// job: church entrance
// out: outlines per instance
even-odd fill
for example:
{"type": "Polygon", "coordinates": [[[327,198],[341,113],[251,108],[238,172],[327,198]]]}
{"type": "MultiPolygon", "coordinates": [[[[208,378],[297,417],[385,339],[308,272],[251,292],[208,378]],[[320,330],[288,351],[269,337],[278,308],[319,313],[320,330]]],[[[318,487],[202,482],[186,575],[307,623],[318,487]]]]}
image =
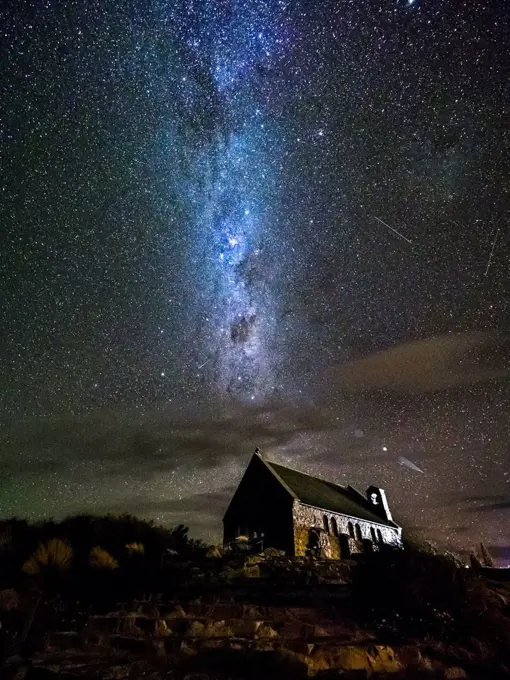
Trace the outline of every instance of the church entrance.
{"type": "Polygon", "coordinates": [[[319,531],[315,529],[311,529],[309,532],[308,542],[307,549],[307,555],[314,557],[320,557],[321,553],[320,540],[319,531]]]}

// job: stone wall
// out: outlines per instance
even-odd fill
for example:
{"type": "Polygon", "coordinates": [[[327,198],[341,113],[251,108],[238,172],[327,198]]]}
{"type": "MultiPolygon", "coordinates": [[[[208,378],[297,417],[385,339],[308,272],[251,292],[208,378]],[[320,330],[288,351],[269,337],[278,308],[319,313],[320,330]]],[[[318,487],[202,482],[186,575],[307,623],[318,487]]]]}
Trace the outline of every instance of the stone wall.
{"type": "Polygon", "coordinates": [[[371,527],[381,532],[383,543],[391,545],[401,545],[400,531],[378,524],[373,524],[369,522],[325,511],[295,502],[293,508],[294,538],[295,556],[305,556],[308,546],[310,529],[315,528],[319,529],[319,537],[320,547],[326,557],[333,559],[341,559],[340,540],[332,531],[332,519],[336,521],[339,535],[344,535],[351,554],[362,552],[362,541],[349,537],[349,521],[354,527],[358,526],[363,540],[372,541],[371,527]],[[324,516],[328,517],[329,533],[325,532],[324,516]]]}

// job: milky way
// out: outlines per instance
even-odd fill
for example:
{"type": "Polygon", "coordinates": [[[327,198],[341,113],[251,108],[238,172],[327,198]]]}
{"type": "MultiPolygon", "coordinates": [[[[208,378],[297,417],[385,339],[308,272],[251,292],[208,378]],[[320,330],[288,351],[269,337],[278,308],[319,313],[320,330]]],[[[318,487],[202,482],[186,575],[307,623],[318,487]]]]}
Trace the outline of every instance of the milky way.
{"type": "Polygon", "coordinates": [[[187,304],[197,308],[197,326],[202,324],[198,371],[204,368],[221,394],[233,395],[244,400],[257,402],[271,395],[276,389],[278,366],[274,341],[278,313],[275,273],[267,270],[267,243],[274,244],[277,235],[268,208],[279,194],[276,171],[281,159],[279,134],[268,110],[267,100],[271,93],[265,84],[266,74],[277,67],[290,42],[290,22],[284,20],[288,2],[239,2],[220,7],[208,4],[188,14],[187,21],[177,9],[174,18],[190,49],[209,68],[218,109],[216,124],[210,139],[198,154],[199,180],[192,203],[197,248],[192,251],[192,267],[200,272],[199,292],[195,289],[187,304]]]}
{"type": "Polygon", "coordinates": [[[501,550],[508,545],[509,474],[507,440],[508,407],[509,247],[508,7],[460,0],[182,1],[22,2],[6,0],[0,4],[2,78],[0,82],[0,174],[1,452],[0,513],[36,516],[95,510],[133,511],[169,524],[181,520],[208,538],[219,535],[221,514],[255,445],[277,461],[363,488],[374,482],[386,487],[394,513],[409,530],[464,548],[481,539],[501,550]]]}

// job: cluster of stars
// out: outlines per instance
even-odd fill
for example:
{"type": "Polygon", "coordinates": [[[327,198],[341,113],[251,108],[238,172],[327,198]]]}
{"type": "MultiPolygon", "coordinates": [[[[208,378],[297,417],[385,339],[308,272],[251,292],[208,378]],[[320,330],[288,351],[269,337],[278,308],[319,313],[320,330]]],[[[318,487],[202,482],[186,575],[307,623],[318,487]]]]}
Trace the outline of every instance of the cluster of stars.
{"type": "Polygon", "coordinates": [[[136,3],[28,2],[0,6],[3,75],[0,85],[2,251],[0,255],[2,323],[0,408],[4,457],[0,507],[7,513],[54,514],[93,507],[129,509],[171,522],[179,516],[209,535],[218,529],[220,510],[243,467],[248,447],[266,442],[273,457],[349,484],[382,483],[404,523],[462,545],[481,536],[488,544],[502,544],[509,498],[504,428],[509,396],[504,377],[432,395],[392,393],[375,398],[356,392],[346,396],[330,368],[414,340],[464,331],[507,332],[509,315],[507,193],[509,129],[506,116],[507,12],[488,3],[412,0],[289,2],[285,0],[177,3],[166,0],[136,3]],[[212,507],[216,511],[203,522],[199,511],[212,507]]]}

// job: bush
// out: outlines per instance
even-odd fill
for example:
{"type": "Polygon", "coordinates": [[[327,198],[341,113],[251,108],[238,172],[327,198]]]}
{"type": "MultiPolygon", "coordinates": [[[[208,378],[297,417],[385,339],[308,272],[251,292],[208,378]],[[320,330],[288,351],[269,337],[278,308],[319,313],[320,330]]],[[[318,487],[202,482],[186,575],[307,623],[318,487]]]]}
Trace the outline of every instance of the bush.
{"type": "Polygon", "coordinates": [[[142,556],[145,554],[145,546],[141,543],[134,542],[126,545],[126,548],[130,557],[137,555],[142,556]]]}
{"type": "Polygon", "coordinates": [[[400,636],[407,633],[412,637],[429,637],[454,642],[469,642],[475,639],[504,647],[510,643],[509,622],[503,615],[500,604],[485,583],[470,570],[459,567],[452,557],[422,551],[412,546],[404,550],[386,549],[367,557],[353,573],[353,587],[357,602],[365,618],[388,631],[392,630],[400,636]]]}
{"type": "Polygon", "coordinates": [[[57,538],[53,538],[46,543],[41,543],[31,557],[23,564],[22,569],[24,573],[34,576],[40,574],[43,569],[49,567],[53,567],[60,570],[67,569],[71,564],[73,555],[73,551],[71,547],[67,542],[57,538]]]}
{"type": "Polygon", "coordinates": [[[95,547],[91,549],[89,556],[89,563],[91,567],[98,569],[113,570],[119,568],[119,563],[110,553],[99,546],[95,546],[95,547]]]}

